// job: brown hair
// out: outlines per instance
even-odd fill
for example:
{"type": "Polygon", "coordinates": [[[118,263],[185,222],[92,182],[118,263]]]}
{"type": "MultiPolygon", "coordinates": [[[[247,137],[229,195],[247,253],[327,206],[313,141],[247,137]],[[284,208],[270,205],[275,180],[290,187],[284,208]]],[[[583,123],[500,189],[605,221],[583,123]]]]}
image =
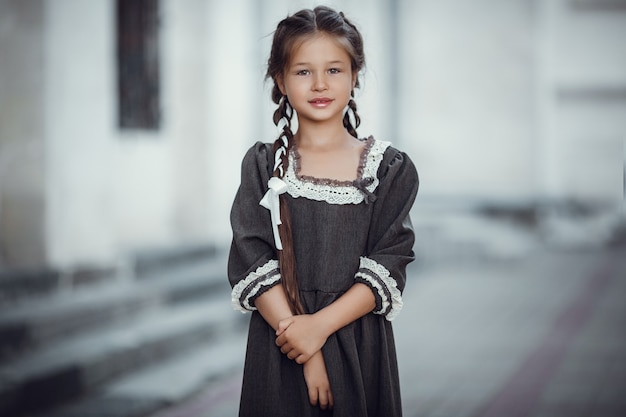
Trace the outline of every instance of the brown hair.
{"type": "MultiPolygon", "coordinates": [[[[343,45],[350,57],[352,73],[357,75],[355,87],[359,87],[358,75],[365,65],[362,37],[355,25],[346,18],[343,13],[324,6],[319,6],[312,10],[304,9],[280,21],[274,33],[266,77],[273,79],[272,101],[279,105],[273,116],[273,121],[277,126],[283,121],[282,131],[274,143],[273,148],[274,154],[281,151],[281,160],[279,166],[275,167],[273,175],[282,178],[287,170],[289,151],[293,144],[293,133],[291,129],[291,120],[294,112],[287,97],[282,94],[278,86],[277,79],[281,78],[289,63],[291,54],[295,46],[305,38],[322,32],[333,36],[343,45]]],[[[279,227],[279,233],[283,248],[278,254],[282,282],[288,302],[294,314],[301,314],[305,312],[300,299],[296,273],[296,263],[291,226],[290,214],[284,193],[280,198],[280,210],[282,223],[279,227]]],[[[360,124],[355,101],[350,99],[343,121],[343,125],[351,135],[358,138],[356,130],[360,124]],[[350,110],[353,114],[354,127],[349,114],[350,110]]],[[[350,95],[354,97],[353,90],[350,95]]]]}

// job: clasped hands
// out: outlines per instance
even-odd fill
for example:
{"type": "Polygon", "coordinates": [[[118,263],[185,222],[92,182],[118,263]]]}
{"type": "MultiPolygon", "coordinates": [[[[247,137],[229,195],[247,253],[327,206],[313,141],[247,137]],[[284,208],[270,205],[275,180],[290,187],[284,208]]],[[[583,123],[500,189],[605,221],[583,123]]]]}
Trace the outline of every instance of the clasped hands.
{"type": "Polygon", "coordinates": [[[279,321],[276,333],[276,344],[287,357],[304,366],[304,375],[307,385],[310,403],[314,406],[319,405],[322,409],[333,408],[334,402],[321,350],[329,335],[321,324],[320,319],[315,315],[297,315],[279,321]]]}
{"type": "Polygon", "coordinates": [[[276,333],[276,344],[280,349],[282,353],[299,364],[303,364],[309,360],[314,354],[320,350],[325,343],[329,335],[315,314],[303,314],[289,317],[280,321],[276,333]]]}

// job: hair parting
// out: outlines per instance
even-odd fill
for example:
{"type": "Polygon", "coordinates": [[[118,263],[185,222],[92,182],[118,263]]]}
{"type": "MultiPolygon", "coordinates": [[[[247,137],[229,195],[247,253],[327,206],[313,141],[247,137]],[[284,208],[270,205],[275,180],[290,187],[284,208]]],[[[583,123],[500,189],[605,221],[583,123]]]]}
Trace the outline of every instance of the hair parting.
{"type": "MultiPolygon", "coordinates": [[[[278,82],[282,77],[288,65],[292,51],[302,40],[321,32],[334,36],[345,48],[350,57],[352,70],[356,77],[355,87],[359,87],[358,73],[365,67],[365,61],[362,37],[355,25],[348,20],[343,13],[324,6],[319,6],[314,9],[304,9],[280,21],[274,33],[266,77],[273,79],[272,100],[278,106],[273,115],[273,123],[282,129],[273,145],[273,152],[278,158],[272,175],[281,178],[285,176],[289,163],[289,153],[294,143],[294,135],[291,129],[291,121],[294,112],[288,99],[280,90],[278,82]]],[[[300,299],[296,270],[296,262],[290,213],[285,194],[281,194],[280,199],[281,224],[278,229],[283,249],[277,252],[282,283],[290,308],[294,314],[304,314],[305,310],[300,299]]],[[[361,125],[355,101],[351,98],[343,118],[343,125],[351,136],[358,138],[356,129],[361,125]]],[[[350,95],[354,98],[354,90],[350,95]]]]}

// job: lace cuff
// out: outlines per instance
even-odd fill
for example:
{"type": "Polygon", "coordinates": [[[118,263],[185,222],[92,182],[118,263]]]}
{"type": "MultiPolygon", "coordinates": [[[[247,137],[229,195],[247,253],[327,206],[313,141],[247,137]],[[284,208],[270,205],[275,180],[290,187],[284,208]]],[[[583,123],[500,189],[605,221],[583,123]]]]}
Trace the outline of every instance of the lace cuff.
{"type": "Polygon", "coordinates": [[[402,308],[403,304],[402,298],[396,282],[390,275],[390,273],[384,266],[369,258],[361,256],[359,269],[355,275],[355,280],[363,283],[371,287],[376,298],[376,307],[373,313],[375,314],[384,315],[387,320],[392,321],[398,314],[402,308]]]}
{"type": "Polygon", "coordinates": [[[279,283],[280,277],[279,265],[277,260],[271,260],[253,271],[244,279],[237,283],[234,287],[231,294],[231,301],[235,310],[239,310],[243,313],[256,310],[254,303],[255,299],[270,288],[279,283]]]}

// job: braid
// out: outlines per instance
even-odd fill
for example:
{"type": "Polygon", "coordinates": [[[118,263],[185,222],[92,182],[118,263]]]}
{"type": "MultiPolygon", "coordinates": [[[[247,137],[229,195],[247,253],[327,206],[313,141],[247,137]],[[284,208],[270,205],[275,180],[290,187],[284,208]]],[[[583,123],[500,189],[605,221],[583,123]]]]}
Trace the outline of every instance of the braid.
{"type": "MultiPolygon", "coordinates": [[[[305,314],[299,294],[299,290],[296,273],[296,264],[290,213],[285,196],[281,194],[280,199],[281,224],[279,227],[279,232],[280,238],[283,244],[283,249],[278,252],[278,259],[282,282],[286,297],[291,309],[294,314],[305,314]]],[[[291,121],[293,114],[293,109],[288,100],[287,96],[282,96],[279,100],[279,105],[273,116],[273,121],[277,127],[282,123],[282,130],[278,137],[275,141],[273,147],[275,158],[273,176],[283,178],[288,167],[289,161],[288,155],[293,143],[293,133],[291,129],[291,121]]]]}
{"type": "Polygon", "coordinates": [[[282,121],[282,130],[278,137],[274,143],[273,149],[275,156],[275,162],[273,175],[283,179],[285,171],[288,166],[288,152],[290,149],[293,142],[293,133],[291,129],[291,120],[293,116],[293,109],[288,100],[287,96],[283,96],[279,101],[279,105],[273,115],[273,120],[275,125],[279,127],[282,121]]]}
{"type": "Polygon", "coordinates": [[[344,126],[353,137],[358,138],[358,135],[356,130],[360,124],[360,118],[357,112],[357,107],[356,102],[351,98],[348,104],[348,109],[344,115],[343,122],[344,126]],[[354,116],[355,126],[353,126],[350,119],[350,115],[349,114],[351,110],[354,116]]]}

